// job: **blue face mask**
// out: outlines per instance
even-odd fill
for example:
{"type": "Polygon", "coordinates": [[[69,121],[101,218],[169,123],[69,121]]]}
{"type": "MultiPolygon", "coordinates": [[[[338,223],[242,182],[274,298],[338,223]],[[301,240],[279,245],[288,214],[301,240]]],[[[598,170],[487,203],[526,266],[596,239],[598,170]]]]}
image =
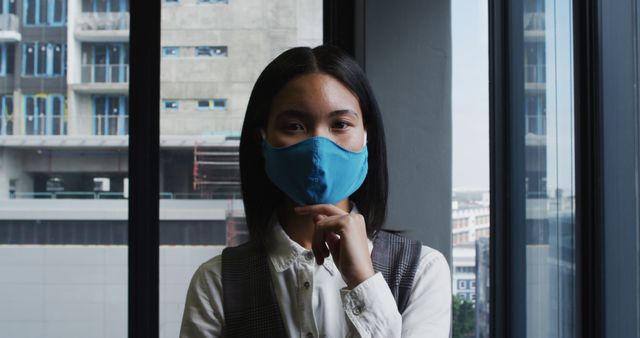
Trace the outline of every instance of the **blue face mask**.
{"type": "Polygon", "coordinates": [[[263,138],[262,147],[265,160],[265,172],[273,183],[299,205],[320,204],[335,204],[348,197],[361,186],[368,172],[368,153],[365,133],[365,144],[360,152],[354,152],[344,148],[327,138],[316,136],[289,146],[274,148],[263,138]]]}

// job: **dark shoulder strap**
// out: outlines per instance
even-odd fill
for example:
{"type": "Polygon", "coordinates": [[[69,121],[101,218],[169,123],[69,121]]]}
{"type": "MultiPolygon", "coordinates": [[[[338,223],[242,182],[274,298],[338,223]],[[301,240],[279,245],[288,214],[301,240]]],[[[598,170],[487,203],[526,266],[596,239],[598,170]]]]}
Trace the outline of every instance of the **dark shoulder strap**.
{"type": "Polygon", "coordinates": [[[417,240],[412,240],[404,237],[381,229],[376,235],[373,242],[372,259],[374,270],[382,273],[396,301],[400,313],[402,314],[407,305],[420,256],[422,244],[417,240]]]}
{"type": "Polygon", "coordinates": [[[267,254],[263,246],[256,242],[251,241],[236,247],[226,247],[222,253],[222,277],[223,303],[225,322],[224,337],[285,337],[285,332],[284,326],[273,288],[267,258],[267,254]]]}

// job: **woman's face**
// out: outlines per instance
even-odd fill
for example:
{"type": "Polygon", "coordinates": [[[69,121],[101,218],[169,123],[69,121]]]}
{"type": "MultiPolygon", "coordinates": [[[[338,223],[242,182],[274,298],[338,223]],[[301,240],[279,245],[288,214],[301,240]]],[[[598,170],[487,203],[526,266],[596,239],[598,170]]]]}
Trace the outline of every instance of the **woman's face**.
{"type": "Polygon", "coordinates": [[[323,73],[312,73],[299,76],[289,81],[278,93],[273,100],[267,123],[266,136],[267,141],[274,147],[281,147],[294,144],[315,136],[320,136],[328,138],[345,148],[352,151],[359,152],[364,144],[365,132],[362,113],[357,97],[346,87],[342,83],[331,76],[323,73]]]}

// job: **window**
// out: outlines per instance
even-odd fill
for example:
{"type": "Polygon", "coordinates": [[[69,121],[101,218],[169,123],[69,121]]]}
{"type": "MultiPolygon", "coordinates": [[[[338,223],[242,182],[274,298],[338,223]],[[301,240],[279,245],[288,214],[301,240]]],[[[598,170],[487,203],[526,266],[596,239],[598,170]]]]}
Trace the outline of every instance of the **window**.
{"type": "Polygon", "coordinates": [[[12,135],[13,133],[14,124],[13,103],[13,96],[4,94],[0,96],[0,135],[12,135]]]}
{"type": "Polygon", "coordinates": [[[180,56],[180,47],[163,47],[163,56],[168,57],[176,57],[180,56]]]}
{"type": "Polygon", "coordinates": [[[458,289],[465,289],[466,287],[466,281],[464,280],[459,280],[458,283],[458,289]]]}
{"type": "Polygon", "coordinates": [[[66,0],[24,0],[23,17],[23,21],[25,25],[38,26],[62,26],[66,24],[66,0]]]}
{"type": "Polygon", "coordinates": [[[16,12],[16,1],[18,0],[0,0],[0,14],[15,14],[16,12]]]}
{"type": "Polygon", "coordinates": [[[129,0],[82,0],[82,11],[85,12],[104,13],[123,12],[127,12],[129,7],[129,0]]]}
{"type": "Polygon", "coordinates": [[[208,100],[198,100],[197,103],[197,109],[202,110],[222,110],[226,109],[227,105],[227,100],[225,99],[212,99],[208,100]]]}
{"type": "Polygon", "coordinates": [[[178,108],[178,101],[174,100],[163,100],[163,105],[164,109],[169,110],[177,110],[178,108]]]}
{"type": "Polygon", "coordinates": [[[65,135],[67,124],[66,118],[65,99],[64,95],[51,94],[39,95],[25,95],[23,108],[24,114],[24,118],[25,134],[30,135],[65,135]]]}
{"type": "Polygon", "coordinates": [[[195,55],[199,57],[211,57],[215,56],[226,57],[228,56],[227,47],[225,46],[199,46],[195,47],[195,55]]]}
{"type": "Polygon", "coordinates": [[[14,44],[2,43],[0,46],[0,76],[5,76],[9,74],[13,74],[14,56],[14,44]]]}
{"type": "Polygon", "coordinates": [[[93,135],[128,135],[128,114],[127,110],[128,106],[128,101],[126,96],[100,95],[93,95],[93,135]]]}
{"type": "Polygon", "coordinates": [[[228,0],[197,0],[198,3],[209,3],[214,4],[218,3],[227,4],[228,2],[228,0]]]}
{"type": "Polygon", "coordinates": [[[94,43],[90,44],[83,44],[83,50],[82,81],[92,83],[123,83],[128,82],[129,68],[129,45],[125,43],[94,43]]]}
{"type": "Polygon", "coordinates": [[[64,75],[66,72],[66,45],[59,43],[49,43],[36,42],[32,43],[23,43],[23,55],[22,65],[23,69],[23,76],[48,77],[55,77],[64,75]]]}

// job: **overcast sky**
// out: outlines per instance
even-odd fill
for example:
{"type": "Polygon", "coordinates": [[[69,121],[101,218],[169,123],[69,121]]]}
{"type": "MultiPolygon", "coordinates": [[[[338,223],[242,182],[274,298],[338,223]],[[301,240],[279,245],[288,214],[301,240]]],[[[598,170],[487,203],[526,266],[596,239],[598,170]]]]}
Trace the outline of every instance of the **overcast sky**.
{"type": "Polygon", "coordinates": [[[489,137],[488,68],[488,17],[486,0],[452,0],[452,98],[453,148],[453,188],[477,188],[489,190],[489,137]]]}

